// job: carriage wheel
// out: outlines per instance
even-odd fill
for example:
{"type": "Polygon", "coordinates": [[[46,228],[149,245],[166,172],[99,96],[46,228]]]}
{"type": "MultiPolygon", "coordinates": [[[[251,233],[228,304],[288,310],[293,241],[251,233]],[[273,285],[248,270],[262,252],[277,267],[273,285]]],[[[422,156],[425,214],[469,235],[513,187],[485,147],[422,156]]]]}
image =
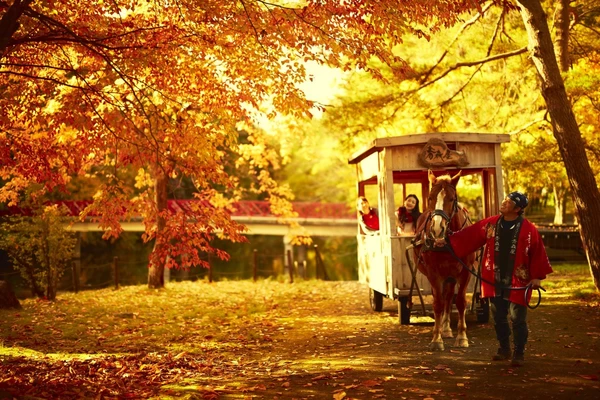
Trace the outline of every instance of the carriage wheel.
{"type": "Polygon", "coordinates": [[[380,312],[382,311],[383,307],[383,294],[372,289],[369,289],[370,292],[369,295],[370,304],[373,311],[380,312]]]}
{"type": "Polygon", "coordinates": [[[411,312],[410,308],[408,306],[409,301],[409,297],[400,297],[398,303],[398,309],[399,321],[401,325],[406,325],[410,324],[410,320],[411,312]]]}

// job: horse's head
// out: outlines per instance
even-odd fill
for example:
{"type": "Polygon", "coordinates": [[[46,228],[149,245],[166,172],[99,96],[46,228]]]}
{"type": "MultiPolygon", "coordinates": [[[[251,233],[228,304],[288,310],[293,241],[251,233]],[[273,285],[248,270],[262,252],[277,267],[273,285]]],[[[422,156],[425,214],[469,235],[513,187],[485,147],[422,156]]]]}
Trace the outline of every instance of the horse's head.
{"type": "Polygon", "coordinates": [[[450,223],[457,209],[457,200],[456,185],[462,171],[459,171],[455,176],[443,175],[437,178],[430,169],[429,174],[429,180],[431,184],[431,188],[428,200],[429,215],[425,227],[427,237],[431,239],[444,238],[448,234],[450,223]]]}

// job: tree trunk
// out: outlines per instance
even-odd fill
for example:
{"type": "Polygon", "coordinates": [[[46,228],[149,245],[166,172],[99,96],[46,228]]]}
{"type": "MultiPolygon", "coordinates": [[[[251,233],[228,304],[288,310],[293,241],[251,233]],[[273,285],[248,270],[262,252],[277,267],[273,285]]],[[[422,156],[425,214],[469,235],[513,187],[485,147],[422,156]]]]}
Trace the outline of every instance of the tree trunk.
{"type": "Polygon", "coordinates": [[[42,229],[43,241],[43,250],[42,252],[46,266],[47,277],[46,298],[47,300],[54,301],[56,298],[56,283],[54,277],[53,265],[51,265],[50,252],[49,238],[50,232],[49,222],[45,221],[42,229]]]}
{"type": "MultiPolygon", "coordinates": [[[[18,269],[24,270],[27,277],[28,282],[29,282],[32,295],[40,298],[44,298],[44,292],[42,288],[38,283],[38,281],[35,275],[35,269],[34,265],[28,263],[21,260],[17,260],[18,262],[18,269]]],[[[35,261],[35,255],[32,255],[31,259],[35,261]]]]}
{"type": "Polygon", "coordinates": [[[14,34],[18,29],[20,25],[18,21],[33,0],[15,0],[5,13],[0,21],[0,59],[3,58],[5,51],[9,44],[14,34]]]}
{"type": "MultiPolygon", "coordinates": [[[[159,238],[161,232],[163,232],[166,225],[166,220],[161,214],[161,212],[167,209],[167,198],[168,178],[163,170],[157,167],[155,189],[155,198],[157,207],[156,230],[156,235],[153,253],[160,253],[160,251],[164,245],[159,238]]],[[[149,288],[164,288],[164,263],[160,262],[157,257],[152,257],[151,259],[148,277],[148,284],[149,288]]]]}
{"type": "Polygon", "coordinates": [[[555,12],[555,21],[554,25],[555,29],[554,50],[556,54],[556,58],[561,71],[565,72],[569,69],[570,63],[568,45],[570,20],[569,19],[569,0],[558,0],[555,12]]]}
{"type": "Polygon", "coordinates": [[[561,193],[563,193],[562,198],[562,205],[563,203],[562,212],[562,217],[563,223],[567,224],[567,208],[568,200],[570,195],[568,190],[565,190],[561,193]]]}
{"type": "Polygon", "coordinates": [[[562,201],[563,197],[561,194],[562,191],[555,185],[553,185],[553,194],[555,206],[554,224],[559,225],[563,224],[563,212],[564,204],[562,201]]]}
{"type": "Polygon", "coordinates": [[[524,24],[528,33],[529,47],[532,59],[540,76],[542,94],[546,102],[553,129],[566,170],[569,182],[572,189],[579,218],[579,227],[595,287],[600,291],[600,200],[600,194],[584,148],[584,143],[567,95],[555,55],[546,16],[539,0],[518,0],[524,24]]]}
{"type": "Polygon", "coordinates": [[[7,281],[0,281],[0,309],[9,309],[13,308],[18,309],[22,308],[19,302],[7,281]]]}

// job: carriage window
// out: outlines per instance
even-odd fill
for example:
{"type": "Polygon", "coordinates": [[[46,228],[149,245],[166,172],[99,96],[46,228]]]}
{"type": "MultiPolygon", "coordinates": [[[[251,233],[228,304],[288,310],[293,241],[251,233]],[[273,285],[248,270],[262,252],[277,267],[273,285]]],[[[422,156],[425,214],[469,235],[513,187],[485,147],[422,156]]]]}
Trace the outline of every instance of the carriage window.
{"type": "Polygon", "coordinates": [[[419,198],[420,204],[420,211],[423,212],[423,203],[422,196],[423,198],[422,189],[422,183],[396,183],[393,185],[394,191],[394,200],[395,208],[401,207],[404,203],[404,199],[410,194],[415,194],[419,198]]]}
{"type": "Polygon", "coordinates": [[[461,177],[457,185],[458,201],[469,211],[469,217],[474,221],[482,220],[485,216],[484,204],[484,195],[483,178],[480,172],[469,175],[461,176],[461,177]]]}
{"type": "Polygon", "coordinates": [[[396,228],[398,235],[413,235],[416,228],[416,221],[418,217],[423,211],[423,188],[421,183],[396,183],[393,185],[394,191],[394,206],[397,226],[396,228]],[[418,199],[417,209],[415,213],[409,209],[415,205],[415,203],[412,199],[408,205],[409,210],[405,210],[405,201],[408,195],[415,195],[418,199]]]}

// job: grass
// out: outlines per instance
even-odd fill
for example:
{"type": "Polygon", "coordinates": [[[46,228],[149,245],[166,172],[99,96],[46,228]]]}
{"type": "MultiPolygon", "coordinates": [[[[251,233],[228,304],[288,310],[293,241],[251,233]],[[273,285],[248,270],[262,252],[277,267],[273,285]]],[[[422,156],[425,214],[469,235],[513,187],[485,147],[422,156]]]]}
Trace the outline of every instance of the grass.
{"type": "Polygon", "coordinates": [[[590,275],[590,270],[588,264],[584,263],[557,263],[552,265],[555,274],[566,275],[590,275]]]}
{"type": "Polygon", "coordinates": [[[578,263],[559,263],[552,266],[554,271],[542,284],[545,289],[565,293],[567,299],[572,299],[585,302],[591,305],[595,305],[600,303],[600,294],[594,285],[588,264],[578,263]]]}
{"type": "MultiPolygon", "coordinates": [[[[285,283],[269,280],[206,283],[196,282],[171,283],[164,290],[151,290],[144,286],[127,286],[118,290],[108,289],[76,293],[60,293],[55,303],[30,299],[22,301],[23,310],[0,310],[0,388],[19,388],[15,396],[36,393],[43,398],[95,398],[99,392],[106,392],[104,398],[119,398],[131,396],[138,398],[166,398],[165,385],[176,385],[192,378],[237,376],[245,364],[250,365],[250,354],[255,349],[270,343],[280,327],[274,320],[296,305],[301,294],[316,295],[338,283],[308,282],[285,283]],[[123,381],[128,380],[127,388],[131,393],[125,392],[123,381]],[[66,393],[64,382],[68,382],[69,389],[66,393]]],[[[348,287],[355,288],[357,284],[351,283],[348,287]]]]}

